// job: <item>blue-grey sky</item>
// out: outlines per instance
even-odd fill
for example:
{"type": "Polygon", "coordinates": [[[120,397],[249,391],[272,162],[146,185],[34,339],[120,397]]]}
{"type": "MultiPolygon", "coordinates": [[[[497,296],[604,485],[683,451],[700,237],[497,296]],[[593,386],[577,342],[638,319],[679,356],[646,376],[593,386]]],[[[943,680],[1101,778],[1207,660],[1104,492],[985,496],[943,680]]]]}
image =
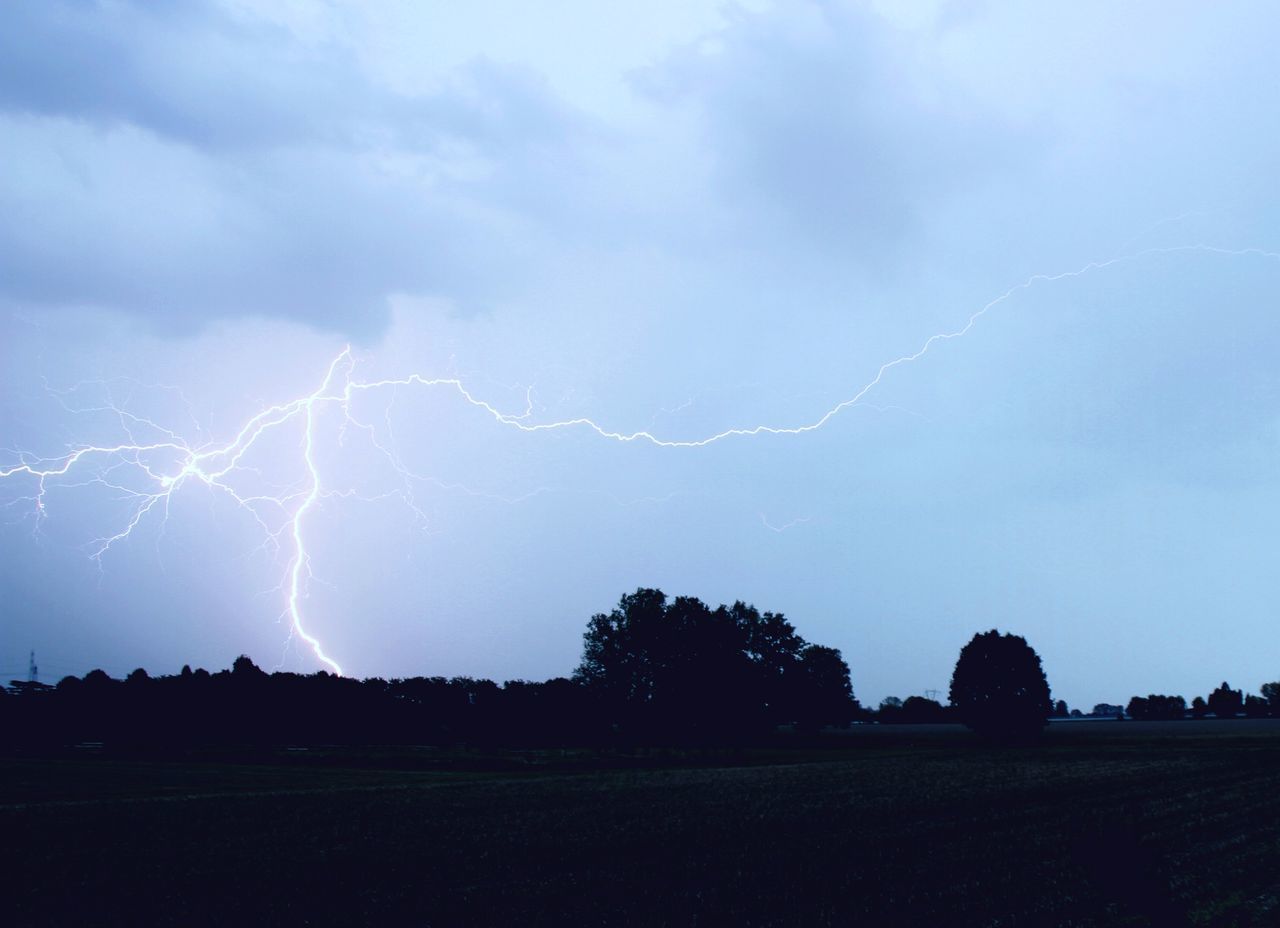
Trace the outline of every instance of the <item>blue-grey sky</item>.
{"type": "Polygon", "coordinates": [[[975,631],[996,627],[1024,635],[1042,656],[1055,696],[1084,707],[1150,692],[1205,694],[1224,678],[1248,691],[1280,676],[1275,575],[1280,559],[1280,323],[1278,18],[1269,2],[1197,3],[515,3],[49,2],[6,6],[0,46],[0,467],[49,467],[83,446],[227,444],[260,409],[311,395],[347,344],[360,382],[449,377],[511,419],[498,421],[450,387],[380,387],[315,409],[311,458],[322,481],[312,502],[301,415],[262,435],[227,479],[237,496],[193,478],[156,500],[184,463],[174,450],[89,456],[39,490],[28,472],[0,479],[0,671],[21,671],[33,647],[48,679],[89,669],[221,667],[245,651],[267,667],[321,668],[288,616],[296,512],[312,575],[298,586],[304,627],[349,674],[548,678],[573,669],[587,618],[638,585],[785,612],[808,639],[842,649],[863,702],[945,688],[958,650],[975,631]],[[529,433],[520,427],[587,418],[607,431],[693,442],[733,429],[804,427],[861,391],[887,362],[912,354],[1007,292],[959,338],[937,341],[812,432],[734,436],[697,448],[614,441],[580,425],[529,433]]]}

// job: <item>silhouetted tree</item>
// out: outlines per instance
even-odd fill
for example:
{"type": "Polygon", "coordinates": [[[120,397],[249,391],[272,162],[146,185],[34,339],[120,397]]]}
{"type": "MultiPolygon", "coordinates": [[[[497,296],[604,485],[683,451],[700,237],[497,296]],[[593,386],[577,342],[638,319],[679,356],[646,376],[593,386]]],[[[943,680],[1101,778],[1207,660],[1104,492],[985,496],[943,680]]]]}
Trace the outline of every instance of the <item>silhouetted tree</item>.
{"type": "Polygon", "coordinates": [[[1210,694],[1207,700],[1207,709],[1219,718],[1235,718],[1243,707],[1243,694],[1241,690],[1232,690],[1226,680],[1210,694]]]}
{"type": "Polygon", "coordinates": [[[624,595],[611,613],[593,615],[584,636],[583,655],[574,677],[590,689],[602,704],[615,711],[625,706],[646,703],[651,700],[659,676],[667,597],[660,590],[638,589],[635,594],[624,595]]]}
{"type": "Polygon", "coordinates": [[[988,735],[1011,737],[1025,736],[1039,731],[1044,727],[1052,707],[1049,687],[1038,656],[1021,636],[1002,634],[994,629],[986,633],[979,633],[961,650],[950,685],[950,699],[961,721],[977,732],[988,735]]]}
{"type": "Polygon", "coordinates": [[[1269,714],[1274,717],[1280,717],[1280,682],[1271,682],[1262,684],[1260,691],[1262,698],[1267,701],[1269,709],[1269,714]]]}
{"type": "Polygon", "coordinates": [[[845,663],[837,650],[806,644],[781,614],[763,613],[740,602],[712,610],[695,597],[678,597],[670,602],[660,590],[642,589],[622,597],[613,611],[591,617],[585,633],[582,658],[574,677],[587,691],[603,725],[614,725],[629,733],[693,735],[714,739],[745,729],[762,729],[788,721],[807,727],[848,721],[856,709],[845,663]]]}
{"type": "Polygon", "coordinates": [[[800,653],[798,664],[793,672],[797,674],[797,697],[795,709],[795,721],[804,728],[813,728],[825,725],[844,725],[850,721],[856,708],[851,686],[849,668],[838,649],[817,645],[806,645],[800,653]]]}
{"type": "Polygon", "coordinates": [[[902,704],[898,712],[898,721],[909,724],[936,723],[941,723],[949,720],[948,709],[935,700],[913,695],[907,698],[902,704]]]}
{"type": "Polygon", "coordinates": [[[266,676],[265,672],[258,668],[250,658],[246,655],[241,654],[233,662],[231,671],[234,677],[245,679],[259,679],[266,676]]]}
{"type": "Polygon", "coordinates": [[[1062,700],[1058,700],[1054,705],[1052,715],[1055,718],[1064,718],[1069,717],[1069,712],[1067,704],[1062,700]]]}
{"type": "Polygon", "coordinates": [[[743,636],[743,648],[753,668],[752,684],[756,689],[756,698],[760,701],[764,725],[776,725],[795,720],[798,694],[794,686],[796,667],[807,644],[783,614],[771,612],[760,613],[754,606],[738,601],[727,609],[731,621],[743,636]]]}
{"type": "Polygon", "coordinates": [[[83,683],[89,687],[107,687],[117,683],[106,672],[100,669],[95,669],[87,673],[83,679],[83,683]]]}
{"type": "Polygon", "coordinates": [[[1247,718],[1265,718],[1268,714],[1269,707],[1267,700],[1259,696],[1253,694],[1249,694],[1244,697],[1243,709],[1247,718]]]}
{"type": "Polygon", "coordinates": [[[882,699],[876,714],[877,720],[882,724],[895,724],[901,722],[903,700],[895,696],[888,696],[882,699]]]}
{"type": "Polygon", "coordinates": [[[1158,721],[1179,720],[1186,717],[1186,705],[1184,697],[1152,694],[1146,697],[1132,697],[1127,708],[1127,714],[1135,720],[1158,721]]]}
{"type": "Polygon", "coordinates": [[[180,673],[153,677],[140,667],[121,682],[96,669],[80,679],[69,675],[56,686],[18,681],[0,690],[0,737],[13,746],[45,746],[99,740],[111,751],[189,750],[197,745],[257,752],[275,746],[315,744],[459,744],[564,745],[594,741],[617,726],[624,732],[714,742],[775,728],[784,722],[804,729],[849,721],[859,710],[850,688],[848,667],[838,650],[806,643],[781,613],[763,613],[741,602],[711,609],[694,597],[680,597],[669,602],[661,591],[641,589],[623,598],[612,614],[592,617],[585,637],[583,659],[574,680],[559,678],[542,683],[442,677],[356,680],[322,671],[310,674],[262,671],[247,654],[238,656],[230,668],[214,673],[184,665],[180,673]]]}
{"type": "Polygon", "coordinates": [[[1203,719],[1207,712],[1207,705],[1203,697],[1197,696],[1192,699],[1190,711],[1193,719],[1203,719]]]}

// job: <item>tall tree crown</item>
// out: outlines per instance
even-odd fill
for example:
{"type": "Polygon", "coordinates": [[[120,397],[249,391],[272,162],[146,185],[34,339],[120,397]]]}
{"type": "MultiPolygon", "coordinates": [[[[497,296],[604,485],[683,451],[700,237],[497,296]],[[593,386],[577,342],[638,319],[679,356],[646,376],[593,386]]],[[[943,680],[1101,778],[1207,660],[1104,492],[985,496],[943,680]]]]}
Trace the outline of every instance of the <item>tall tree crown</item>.
{"type": "Polygon", "coordinates": [[[1033,733],[1043,728],[1052,710],[1050,689],[1038,655],[1021,636],[1001,633],[994,629],[988,632],[976,634],[960,652],[950,685],[950,700],[966,725],[981,733],[1014,736],[1033,733]]]}

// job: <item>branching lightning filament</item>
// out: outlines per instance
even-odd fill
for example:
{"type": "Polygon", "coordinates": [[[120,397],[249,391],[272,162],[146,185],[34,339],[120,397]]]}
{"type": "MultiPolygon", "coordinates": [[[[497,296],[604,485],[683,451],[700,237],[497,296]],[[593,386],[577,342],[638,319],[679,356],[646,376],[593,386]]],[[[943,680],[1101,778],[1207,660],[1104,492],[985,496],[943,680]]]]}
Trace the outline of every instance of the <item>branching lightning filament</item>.
{"type": "MultiPolygon", "coordinates": [[[[416,373],[397,378],[364,381],[356,377],[356,363],[350,348],[344,348],[330,363],[320,383],[312,393],[257,411],[227,443],[189,443],[174,431],[112,405],[108,407],[119,419],[127,440],[110,444],[80,446],[59,457],[43,458],[19,454],[18,462],[0,469],[0,480],[26,481],[31,493],[17,497],[30,503],[37,521],[48,517],[48,496],[54,488],[100,483],[131,500],[131,510],[118,530],[94,543],[89,556],[99,563],[112,547],[126,539],[152,513],[160,511],[166,519],[174,497],[193,481],[223,494],[251,516],[269,544],[288,544],[289,560],[281,585],[285,600],[282,613],[292,636],[305,643],[319,663],[342,675],[342,668],[304,624],[303,606],[312,569],[306,531],[309,516],[325,495],[343,495],[326,489],[324,474],[316,459],[316,441],[322,413],[332,410],[341,416],[341,429],[357,428],[367,432],[374,448],[406,482],[400,497],[420,516],[409,480],[421,478],[407,470],[393,447],[379,441],[372,426],[356,418],[351,409],[355,396],[404,388],[445,391],[502,426],[525,433],[578,429],[617,443],[645,443],[669,449],[694,449],[730,439],[774,435],[797,436],[823,428],[841,412],[862,402],[893,369],[917,361],[939,344],[965,337],[987,313],[1035,285],[1055,283],[1156,254],[1194,253],[1279,259],[1280,253],[1254,248],[1233,249],[1196,244],[1143,250],[1052,275],[1037,274],[1012,287],[971,314],[957,329],[928,336],[916,350],[882,364],[864,385],[811,420],[791,425],[760,424],[725,429],[696,439],[666,439],[648,430],[620,431],[585,417],[533,422],[531,401],[519,413],[505,412],[473,392],[461,379],[429,377],[416,373]],[[303,484],[255,494],[237,488],[234,478],[246,470],[245,458],[265,437],[288,424],[302,429],[303,484]],[[113,473],[124,467],[144,487],[128,486],[113,473]],[[135,441],[134,429],[149,429],[159,440],[135,441]],[[275,526],[263,514],[277,513],[275,526]]],[[[766,527],[781,532],[804,519],[777,528],[760,516],[766,527]]]]}

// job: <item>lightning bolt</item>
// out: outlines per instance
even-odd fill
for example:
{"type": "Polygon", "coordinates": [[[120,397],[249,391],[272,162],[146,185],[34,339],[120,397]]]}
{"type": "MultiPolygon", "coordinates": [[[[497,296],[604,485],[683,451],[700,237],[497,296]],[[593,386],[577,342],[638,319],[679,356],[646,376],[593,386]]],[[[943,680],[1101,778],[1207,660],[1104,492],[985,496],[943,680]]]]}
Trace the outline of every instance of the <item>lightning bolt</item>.
{"type": "MultiPolygon", "coordinates": [[[[190,444],[175,432],[126,410],[109,398],[105,406],[75,410],[64,399],[82,385],[58,393],[65,407],[74,411],[108,411],[114,414],[128,440],[114,444],[81,446],[60,457],[39,458],[19,453],[17,463],[0,470],[0,480],[27,478],[35,483],[33,495],[17,498],[32,503],[37,523],[47,516],[50,488],[101,484],[134,503],[120,530],[95,542],[90,555],[98,564],[113,546],[125,540],[150,513],[159,509],[167,520],[172,499],[187,484],[196,482],[225,495],[252,517],[264,533],[265,543],[278,546],[286,539],[291,552],[282,585],[290,636],[304,642],[318,661],[340,676],[343,670],[305,626],[302,605],[313,577],[304,529],[309,515],[325,496],[354,496],[352,491],[327,490],[316,457],[316,434],[320,412],[329,406],[341,412],[340,438],[349,427],[367,433],[374,448],[404,481],[398,494],[420,518],[425,518],[414,497],[412,483],[429,479],[407,469],[396,452],[387,408],[386,430],[392,441],[381,441],[373,424],[356,419],[351,406],[356,395],[389,390],[409,387],[449,391],[502,426],[528,434],[581,428],[611,442],[645,443],[664,448],[698,449],[729,439],[766,435],[797,436],[821,429],[842,412],[861,403],[896,368],[916,362],[940,344],[963,338],[991,311],[1031,288],[1079,277],[1155,255],[1200,253],[1223,256],[1280,259],[1280,253],[1253,247],[1234,249],[1205,244],[1147,248],[1054,274],[1035,274],[1004,291],[969,315],[958,328],[929,336],[917,349],[882,364],[864,385],[808,422],[785,426],[765,424],[730,428],[696,439],[667,439],[647,429],[629,432],[609,428],[585,416],[536,423],[530,390],[522,412],[505,412],[476,394],[458,377],[428,377],[414,372],[404,377],[366,381],[355,379],[356,362],[348,345],[331,361],[318,387],[307,395],[257,411],[227,443],[190,444]],[[276,493],[248,493],[236,489],[235,476],[250,469],[242,462],[266,434],[295,421],[302,427],[302,485],[278,488],[276,493]],[[122,468],[143,480],[141,490],[113,475],[122,468]],[[152,430],[157,440],[138,440],[134,431],[152,430]],[[273,527],[265,513],[277,512],[283,522],[273,527]],[[84,471],[85,477],[80,483],[62,482],[66,478],[84,471]]],[[[805,520],[796,520],[778,529],[761,516],[765,526],[779,532],[805,520]]],[[[440,487],[475,493],[463,486],[435,481],[440,487]]]]}
{"type": "Polygon", "coordinates": [[[811,521],[811,517],[797,517],[781,525],[776,525],[769,521],[766,515],[762,512],[759,517],[764,527],[777,534],[781,534],[798,525],[807,523],[811,521]]]}
{"type": "Polygon", "coordinates": [[[30,500],[39,518],[46,516],[50,482],[98,458],[110,464],[85,482],[101,484],[136,500],[134,511],[117,533],[96,541],[90,557],[98,563],[113,545],[129,537],[144,518],[159,506],[167,514],[172,498],[191,480],[226,494],[240,507],[249,512],[270,540],[278,541],[283,531],[269,527],[259,509],[264,504],[286,510],[296,503],[285,525],[294,547],[287,577],[288,587],[286,611],[292,633],[305,641],[319,661],[341,675],[341,667],[323,651],[322,644],[305,630],[300,609],[304,577],[309,576],[310,562],[302,532],[304,518],[320,496],[323,487],[313,454],[316,405],[342,398],[331,394],[331,387],[339,368],[351,369],[350,353],[346,350],[331,362],[320,388],[307,396],[267,408],[250,418],[230,441],[221,445],[192,447],[175,434],[153,422],[135,417],[110,404],[107,408],[136,425],[145,425],[171,437],[167,441],[83,446],[61,458],[28,460],[0,471],[0,480],[26,475],[34,479],[37,490],[30,500]],[[305,491],[278,496],[241,494],[229,480],[245,455],[265,432],[300,416],[304,424],[304,462],[310,479],[305,491]],[[140,491],[113,481],[109,475],[118,463],[130,464],[145,477],[150,487],[140,491]],[[177,458],[166,470],[150,459],[155,456],[177,458]]]}

